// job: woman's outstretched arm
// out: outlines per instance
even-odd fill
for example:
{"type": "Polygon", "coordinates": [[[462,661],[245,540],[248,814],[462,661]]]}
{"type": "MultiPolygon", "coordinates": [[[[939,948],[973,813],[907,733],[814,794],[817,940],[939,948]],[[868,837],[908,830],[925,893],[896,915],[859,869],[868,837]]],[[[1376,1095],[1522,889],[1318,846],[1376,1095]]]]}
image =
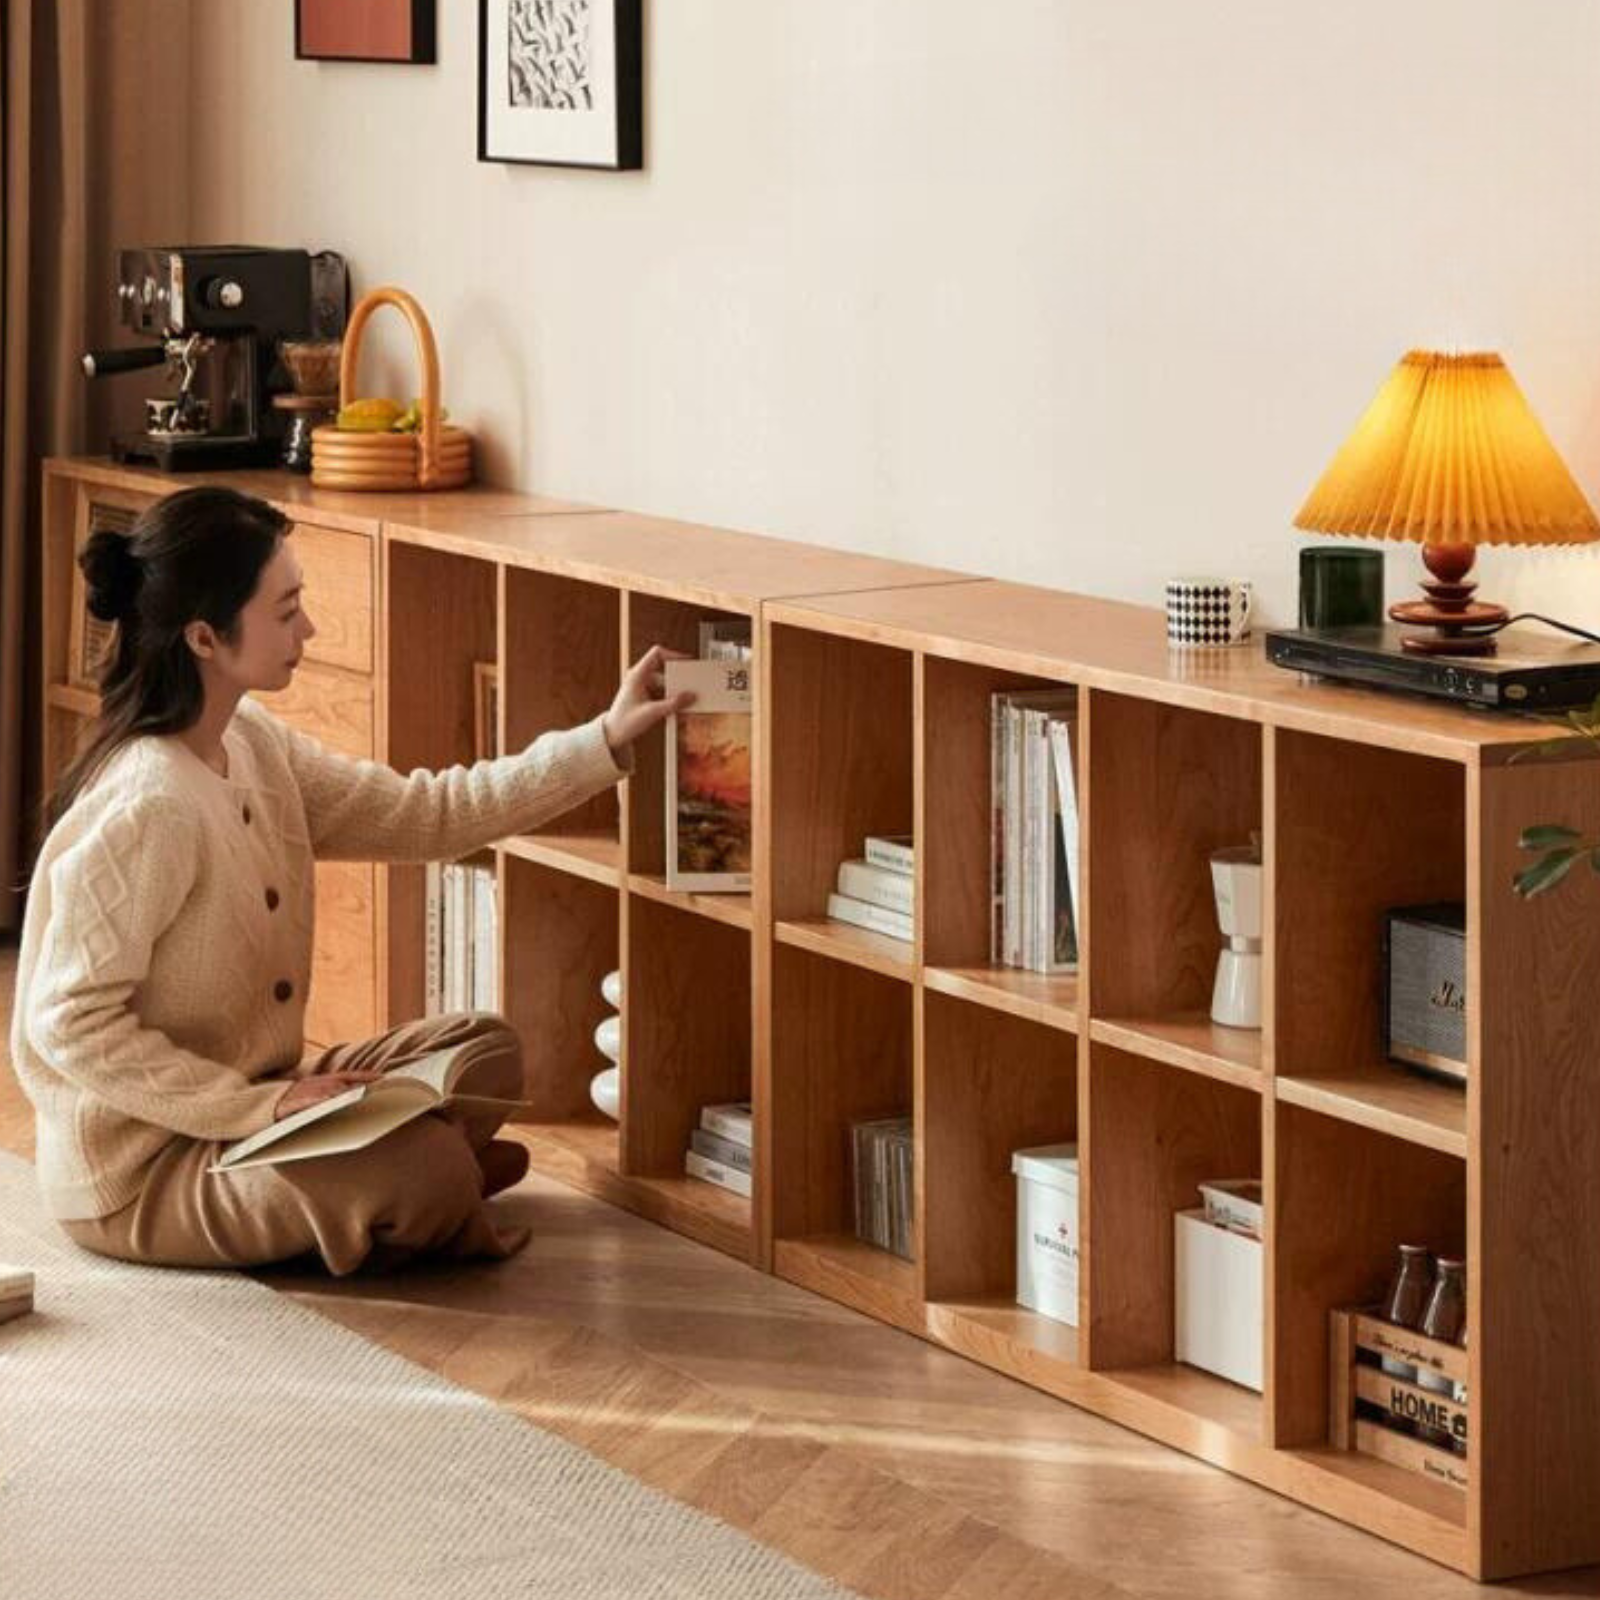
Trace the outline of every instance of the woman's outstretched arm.
{"type": "Polygon", "coordinates": [[[278,733],[303,800],[314,855],[322,859],[419,861],[456,859],[513,834],[532,831],[618,781],[631,769],[631,745],[638,736],[693,699],[685,695],[671,702],[661,697],[661,667],[671,653],[655,646],[628,671],[610,709],[573,729],[548,732],[517,754],[437,771],[418,769],[404,776],[382,762],[344,757],[255,706],[254,714],[268,717],[278,733]]]}

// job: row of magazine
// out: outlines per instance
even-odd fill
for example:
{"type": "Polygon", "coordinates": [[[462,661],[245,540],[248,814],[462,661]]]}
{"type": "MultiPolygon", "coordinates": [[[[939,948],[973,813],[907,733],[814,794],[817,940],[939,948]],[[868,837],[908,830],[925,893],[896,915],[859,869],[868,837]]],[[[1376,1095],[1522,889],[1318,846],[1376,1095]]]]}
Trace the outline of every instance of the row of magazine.
{"type": "Polygon", "coordinates": [[[858,1121],[851,1125],[855,1235],[864,1242],[911,1261],[914,1255],[912,1243],[914,1190],[913,1121],[908,1115],[858,1121]]]}
{"type": "Polygon", "coordinates": [[[991,698],[992,862],[991,962],[1041,973],[1073,972],[1078,968],[1078,906],[1080,902],[1079,814],[1075,762],[1078,728],[1075,690],[1000,691],[991,698]]]}
{"type": "Polygon", "coordinates": [[[498,888],[493,865],[464,862],[434,863],[426,865],[425,916],[425,1014],[430,1017],[459,1011],[500,1009],[498,961],[498,888]]]}

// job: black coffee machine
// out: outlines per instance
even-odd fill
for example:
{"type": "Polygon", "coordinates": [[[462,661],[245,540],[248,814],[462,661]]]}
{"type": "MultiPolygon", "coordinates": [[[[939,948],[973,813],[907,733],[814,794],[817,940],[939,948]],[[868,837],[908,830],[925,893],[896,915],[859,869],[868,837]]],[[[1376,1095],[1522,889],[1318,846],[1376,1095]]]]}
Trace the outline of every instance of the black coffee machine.
{"type": "Polygon", "coordinates": [[[88,352],[82,362],[91,377],[164,366],[173,391],[146,398],[144,431],[113,436],[110,452],[117,461],[151,463],[170,472],[272,464],[279,455],[285,415],[270,400],[292,386],[277,354],[282,339],[339,339],[344,331],[348,310],[348,274],[344,259],[336,253],[237,246],[150,248],[120,251],[118,293],[120,323],[157,342],[150,346],[88,352]]]}

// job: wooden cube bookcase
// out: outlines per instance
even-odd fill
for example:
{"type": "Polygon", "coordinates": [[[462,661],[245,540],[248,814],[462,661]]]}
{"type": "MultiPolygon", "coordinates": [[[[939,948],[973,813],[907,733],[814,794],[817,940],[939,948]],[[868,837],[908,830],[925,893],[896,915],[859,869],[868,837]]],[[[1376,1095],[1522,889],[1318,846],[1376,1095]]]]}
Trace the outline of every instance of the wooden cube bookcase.
{"type": "MultiPolygon", "coordinates": [[[[1542,726],[1297,679],[1250,650],[1171,654],[1155,611],[864,556],[486,490],[421,499],[321,494],[278,474],[226,474],[313,524],[367,536],[373,555],[372,751],[401,770],[470,761],[476,741],[475,664],[496,662],[502,749],[604,710],[622,669],[654,641],[692,650],[701,617],[748,616],[756,636],[755,878],[750,896],[673,893],[665,885],[663,739],[641,741],[630,779],[539,833],[497,844],[502,1008],[523,1036],[536,1111],[521,1131],[541,1171],[1468,1574],[1489,1579],[1600,1561],[1600,1044],[1591,997],[1600,966],[1600,914],[1586,884],[1528,902],[1512,893],[1521,828],[1548,819],[1600,832],[1600,771],[1591,760],[1513,761],[1542,726]],[[1333,1442],[1329,1313],[1373,1300],[1402,1238],[1467,1255],[1470,1485],[1463,1492],[1333,1442]],[[1082,971],[1048,978],[990,965],[990,695],[1001,688],[1078,687],[1082,971]],[[1265,1182],[1265,1385],[1259,1394],[1174,1361],[1172,1213],[1195,1204],[1197,1180],[1257,1173],[1265,1182]],[[1382,913],[1390,906],[1442,899],[1467,903],[1470,1082],[1465,1092],[1392,1068],[1380,1046],[1382,913]],[[1015,1304],[1013,1149],[1072,1139],[1080,1143],[1082,1267],[1078,1329],[1015,1304]],[[1265,1023],[1258,1033],[1213,1026],[1207,1011],[1219,942],[1206,856],[1257,831],[1264,841],[1265,1023]],[[857,1117],[909,1108],[916,1128],[915,1261],[864,1246],[852,1236],[847,1128],[857,1117]],[[835,868],[870,832],[916,837],[916,940],[908,945],[825,919],[835,868]],[[682,1154],[702,1103],[750,1096],[755,1106],[755,1194],[746,1200],[683,1176],[682,1154]],[[589,1106],[601,976],[624,973],[621,1124],[589,1106]]],[[[347,923],[326,960],[372,963],[376,1027],[423,1011],[423,871],[375,868],[369,951],[347,923]]],[[[89,708],[61,679],[68,608],[62,573],[86,496],[153,497],[172,480],[91,462],[53,462],[47,474],[47,720],[89,708]]],[[[319,627],[340,598],[301,554],[319,627]]],[[[306,695],[294,711],[314,727],[325,701],[306,695]]]]}

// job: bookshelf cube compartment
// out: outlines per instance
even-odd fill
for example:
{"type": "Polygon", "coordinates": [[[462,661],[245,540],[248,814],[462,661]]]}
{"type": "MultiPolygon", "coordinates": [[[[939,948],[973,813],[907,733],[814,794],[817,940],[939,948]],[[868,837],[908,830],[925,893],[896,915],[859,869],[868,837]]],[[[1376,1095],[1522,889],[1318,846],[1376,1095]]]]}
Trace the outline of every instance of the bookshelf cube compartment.
{"type": "Polygon", "coordinates": [[[1284,1097],[1458,1154],[1465,1152],[1465,1097],[1460,1088],[1429,1079],[1385,1059],[1383,951],[1385,912],[1393,907],[1466,900],[1466,776],[1457,763],[1307,734],[1281,731],[1275,735],[1275,849],[1278,914],[1276,918],[1275,1067],[1284,1097]]]}
{"type": "Polygon", "coordinates": [[[907,984],[791,946],[773,949],[773,1014],[770,1106],[773,1231],[776,1240],[817,1239],[854,1243],[851,1124],[859,1120],[912,1113],[913,989],[907,984]]]}
{"type": "Polygon", "coordinates": [[[603,978],[619,966],[619,909],[616,891],[582,878],[501,853],[502,1012],[521,1037],[524,1052],[525,1096],[533,1106],[521,1119],[540,1123],[601,1121],[588,1094],[590,1081],[609,1064],[595,1042],[595,1029],[613,1011],[600,992],[603,978]]]}
{"type": "Polygon", "coordinates": [[[1078,1122],[1076,1040],[1066,1033],[929,991],[923,997],[923,1077],[916,1115],[923,1132],[923,1230],[926,1297],[931,1301],[991,1302],[999,1308],[1015,1307],[1017,1282],[1017,1181],[1011,1169],[1015,1150],[1076,1141],[1078,1122]]]}
{"type": "MultiPolygon", "coordinates": [[[[762,767],[770,792],[772,911],[778,921],[822,922],[841,861],[861,855],[868,834],[906,835],[913,832],[913,659],[910,652],[811,630],[779,625],[770,627],[766,671],[769,758],[762,767]]],[[[891,949],[895,941],[869,935],[891,949]]]]}
{"type": "MultiPolygon", "coordinates": [[[[520,751],[543,733],[580,725],[605,711],[615,694],[622,670],[620,593],[608,586],[522,568],[504,568],[502,663],[500,681],[501,748],[508,752],[520,751]]],[[[615,843],[619,837],[619,797],[616,788],[610,788],[544,826],[540,835],[593,836],[615,843]]]]}
{"type": "Polygon", "coordinates": [[[1087,720],[1087,905],[1093,1017],[1118,1025],[1114,1044],[1233,1080],[1260,1076],[1264,1031],[1218,1026],[1209,1015],[1222,945],[1210,864],[1213,851],[1247,845],[1263,830],[1263,733],[1258,726],[1241,720],[1094,690],[1087,720]]]}
{"type": "Polygon", "coordinates": [[[1274,1440],[1281,1447],[1320,1445],[1328,1439],[1330,1392],[1329,1312],[1381,1301],[1402,1243],[1423,1244],[1436,1253],[1463,1254],[1466,1242],[1466,1163],[1461,1159],[1315,1111],[1281,1103],[1276,1109],[1274,1184],[1275,1269],[1269,1291],[1269,1340],[1277,1379],[1273,1396],[1274,1440]]]}
{"type": "MultiPolygon", "coordinates": [[[[477,663],[495,663],[497,643],[497,576],[493,563],[397,541],[386,542],[388,719],[380,755],[401,774],[420,768],[439,770],[472,763],[476,755],[477,663]]],[[[425,1004],[425,872],[421,865],[405,864],[387,868],[388,1019],[391,1026],[423,1015],[425,1004]]]]}
{"type": "MultiPolygon", "coordinates": [[[[665,726],[650,732],[635,743],[633,771],[628,782],[626,800],[629,871],[664,880],[666,868],[665,726]]],[[[625,596],[626,636],[625,660],[631,664],[656,643],[692,656],[697,655],[699,624],[703,621],[752,622],[748,614],[714,609],[632,591],[625,596]]],[[[752,662],[751,683],[759,681],[752,662]]],[[[756,635],[752,624],[752,646],[756,635]]]]}
{"type": "Polygon", "coordinates": [[[1088,1131],[1080,1192],[1086,1196],[1086,1324],[1089,1364],[1097,1370],[1166,1367],[1174,1364],[1175,1214],[1200,1206],[1199,1182],[1215,1179],[1255,1178],[1262,1175],[1262,1100],[1258,1093],[1096,1043],[1090,1049],[1088,1131]]]}
{"type": "Polygon", "coordinates": [[[928,655],[923,660],[920,836],[924,845],[923,877],[925,961],[931,966],[969,970],[991,966],[991,930],[994,910],[993,753],[992,696],[1000,691],[1066,690],[1068,685],[928,655]]]}
{"type": "Polygon", "coordinates": [[[474,663],[497,661],[497,578],[494,564],[393,540],[387,544],[389,707],[387,760],[400,771],[471,763],[475,758],[476,717],[474,663]]]}
{"type": "Polygon", "coordinates": [[[682,1177],[685,1151],[704,1105],[751,1099],[751,952],[749,934],[680,908],[639,897],[629,897],[624,990],[627,1019],[622,1170],[629,1175],[682,1177]]]}

